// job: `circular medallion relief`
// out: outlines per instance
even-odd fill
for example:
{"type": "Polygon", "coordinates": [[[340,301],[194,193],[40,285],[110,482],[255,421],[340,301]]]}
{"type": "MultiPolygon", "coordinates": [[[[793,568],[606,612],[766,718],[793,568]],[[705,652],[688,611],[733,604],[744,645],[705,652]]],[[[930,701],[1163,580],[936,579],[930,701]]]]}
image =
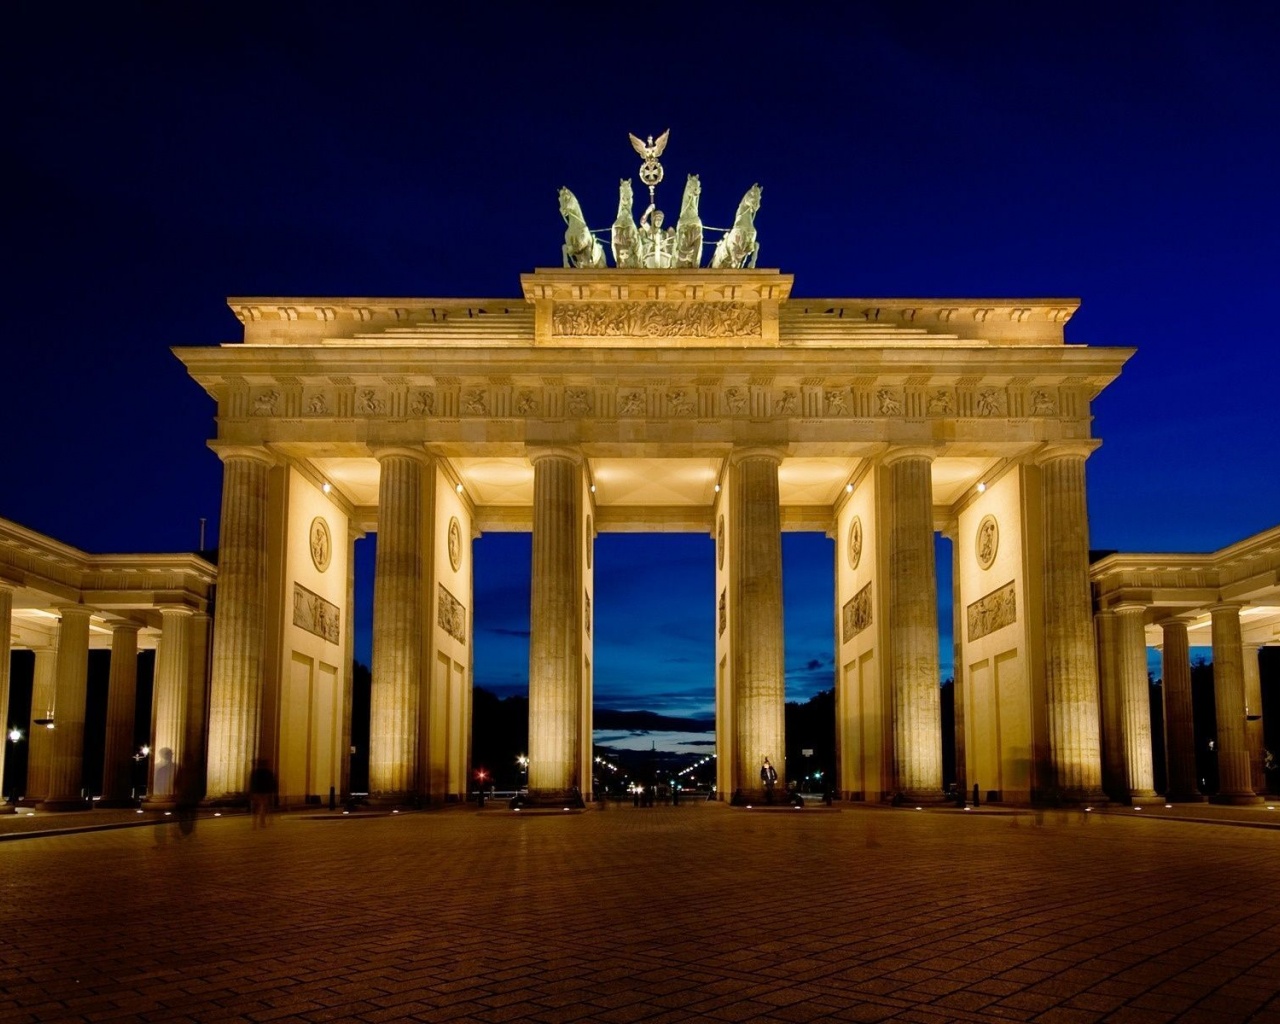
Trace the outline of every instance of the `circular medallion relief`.
{"type": "Polygon", "coordinates": [[[860,562],[863,544],[863,531],[860,517],[855,516],[850,524],[848,542],[848,559],[850,568],[856,570],[860,562]]]}
{"type": "Polygon", "coordinates": [[[594,537],[592,516],[588,515],[586,522],[585,541],[586,545],[585,554],[586,567],[591,570],[592,566],[593,540],[594,537]]]}
{"type": "Polygon", "coordinates": [[[451,517],[448,525],[447,538],[449,560],[452,568],[455,572],[459,570],[462,559],[462,541],[459,520],[455,517],[451,517]]]}
{"type": "Polygon", "coordinates": [[[324,572],[330,564],[332,551],[332,544],[330,531],[325,518],[317,517],[312,520],[309,529],[309,545],[311,557],[315,568],[320,572],[324,572]]]}
{"type": "Polygon", "coordinates": [[[980,521],[975,540],[975,557],[980,567],[984,570],[989,569],[995,559],[998,548],[999,538],[998,522],[993,515],[988,514],[980,521]]]}
{"type": "Polygon", "coordinates": [[[724,516],[721,515],[718,521],[716,539],[717,560],[718,568],[723,569],[724,563],[725,529],[725,523],[724,516]]]}

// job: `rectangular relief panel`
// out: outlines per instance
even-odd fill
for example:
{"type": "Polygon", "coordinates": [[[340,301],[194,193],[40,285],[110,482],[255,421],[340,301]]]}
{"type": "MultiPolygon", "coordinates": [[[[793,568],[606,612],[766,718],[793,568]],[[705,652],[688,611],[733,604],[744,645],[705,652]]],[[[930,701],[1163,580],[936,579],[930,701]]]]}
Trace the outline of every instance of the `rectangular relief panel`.
{"type": "Polygon", "coordinates": [[[339,607],[295,581],[293,592],[293,625],[322,638],[336,645],[340,644],[341,612],[339,607]]]}

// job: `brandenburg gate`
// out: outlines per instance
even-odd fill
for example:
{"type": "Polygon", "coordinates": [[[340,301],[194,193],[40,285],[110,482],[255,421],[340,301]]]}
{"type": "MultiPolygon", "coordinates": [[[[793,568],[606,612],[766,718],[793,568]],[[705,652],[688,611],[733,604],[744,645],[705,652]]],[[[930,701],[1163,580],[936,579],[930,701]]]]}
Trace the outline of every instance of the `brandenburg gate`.
{"type": "Polygon", "coordinates": [[[370,767],[371,798],[388,802],[458,800],[468,789],[473,636],[472,539],[487,531],[532,531],[529,796],[554,803],[592,796],[593,539],[602,531],[700,531],[714,537],[718,788],[721,798],[759,799],[764,757],[785,776],[781,530],[823,531],[836,539],[834,617],[839,791],[851,800],[942,798],[935,530],[953,539],[958,755],[963,775],[1010,800],[1102,798],[1099,691],[1090,590],[1085,464],[1093,448],[1090,405],[1133,351],[1064,343],[1063,328],[1077,307],[1075,300],[793,298],[791,275],[756,267],[759,186],[752,186],[705,268],[697,175],[688,177],[677,228],[664,230],[652,199],[663,139],[636,144],[651,201],[638,226],[631,217],[631,182],[622,181],[610,267],[573,194],[562,188],[563,266],[522,275],[519,298],[231,298],[244,329],[242,342],[174,351],[217,404],[216,450],[225,467],[208,719],[207,791],[210,799],[244,793],[255,757],[276,764],[283,801],[347,787],[354,539],[376,530],[370,767]]]}

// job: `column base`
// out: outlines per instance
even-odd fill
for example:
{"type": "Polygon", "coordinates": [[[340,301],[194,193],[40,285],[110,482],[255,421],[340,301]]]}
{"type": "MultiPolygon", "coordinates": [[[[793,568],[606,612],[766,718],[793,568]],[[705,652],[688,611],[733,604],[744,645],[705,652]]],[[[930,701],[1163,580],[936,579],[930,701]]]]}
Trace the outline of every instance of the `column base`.
{"type": "Polygon", "coordinates": [[[92,803],[78,797],[72,798],[60,798],[46,799],[35,805],[37,810],[46,811],[85,811],[94,809],[92,803]]]}
{"type": "Polygon", "coordinates": [[[0,814],[16,813],[17,809],[15,803],[6,803],[0,806],[0,814]]]}
{"type": "Polygon", "coordinates": [[[580,792],[576,789],[568,790],[529,790],[527,794],[523,795],[520,806],[532,808],[583,809],[586,805],[580,792]]]}
{"type": "Polygon", "coordinates": [[[135,808],[141,805],[137,799],[131,798],[115,798],[111,799],[103,798],[95,802],[96,807],[107,809],[116,809],[135,808]]]}
{"type": "Polygon", "coordinates": [[[1209,797],[1209,802],[1213,804],[1236,806],[1245,806],[1265,803],[1265,797],[1250,792],[1248,793],[1235,793],[1217,794],[1209,797]]]}
{"type": "Polygon", "coordinates": [[[1050,807],[1055,806],[1088,806],[1099,807],[1108,806],[1115,802],[1103,790],[1057,790],[1059,791],[1037,792],[1033,791],[1032,798],[1033,805],[1050,807]]]}
{"type": "Polygon", "coordinates": [[[742,807],[754,807],[775,806],[788,807],[793,805],[794,801],[791,793],[776,786],[771,793],[762,788],[754,789],[742,789],[736,790],[728,802],[733,806],[742,807]]]}
{"type": "Polygon", "coordinates": [[[948,798],[944,792],[931,789],[925,791],[911,790],[903,791],[896,795],[891,802],[896,806],[914,805],[931,806],[954,803],[956,798],[948,798]]]}
{"type": "Polygon", "coordinates": [[[1208,799],[1205,795],[1198,792],[1191,793],[1166,793],[1165,800],[1170,803],[1205,803],[1208,799]]]}
{"type": "Polygon", "coordinates": [[[1132,790],[1129,795],[1131,803],[1134,800],[1143,800],[1147,801],[1155,799],[1159,796],[1154,789],[1144,789],[1140,790],[1132,790]]]}
{"type": "Polygon", "coordinates": [[[366,800],[366,806],[371,809],[384,811],[397,810],[422,809],[427,800],[420,794],[409,792],[379,792],[369,794],[366,800]]]}
{"type": "Polygon", "coordinates": [[[153,799],[145,799],[138,805],[142,811],[158,812],[173,811],[177,809],[177,800],[173,798],[157,798],[153,799]]]}

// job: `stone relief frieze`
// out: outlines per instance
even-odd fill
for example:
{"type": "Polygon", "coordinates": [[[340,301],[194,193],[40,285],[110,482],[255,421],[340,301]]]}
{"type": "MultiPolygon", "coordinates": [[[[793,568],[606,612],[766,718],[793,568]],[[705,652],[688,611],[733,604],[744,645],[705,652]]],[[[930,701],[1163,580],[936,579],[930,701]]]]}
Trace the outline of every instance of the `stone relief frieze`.
{"type": "Polygon", "coordinates": [[[975,408],[979,416],[991,416],[1000,415],[1003,409],[1003,394],[995,388],[984,388],[976,395],[975,408]]]}
{"type": "Polygon", "coordinates": [[[584,627],[586,636],[590,638],[592,634],[592,606],[590,594],[584,592],[584,627]]]}
{"type": "Polygon", "coordinates": [[[738,387],[731,387],[725,391],[724,399],[725,405],[730,412],[735,414],[739,414],[745,411],[747,404],[748,396],[748,392],[746,388],[738,387]]]}
{"type": "Polygon", "coordinates": [[[887,388],[877,389],[876,396],[880,415],[893,415],[902,413],[903,407],[901,399],[893,389],[887,388]]]}
{"type": "Polygon", "coordinates": [[[309,527],[309,548],[312,560],[317,571],[323,573],[330,564],[332,552],[332,543],[330,531],[326,520],[322,517],[315,517],[309,527]]]}
{"type": "Polygon", "coordinates": [[[418,416],[432,415],[435,410],[435,394],[426,390],[417,392],[410,405],[410,410],[413,415],[418,416]]]}
{"type": "Polygon", "coordinates": [[[1016,622],[1016,601],[1014,580],[967,606],[967,635],[970,643],[1016,622]]]}
{"type": "Polygon", "coordinates": [[[527,415],[536,414],[539,410],[539,403],[538,398],[535,392],[528,389],[520,391],[517,395],[513,407],[515,412],[520,415],[527,415]]]}
{"type": "Polygon", "coordinates": [[[451,637],[464,645],[466,641],[466,609],[443,584],[438,584],[437,621],[439,626],[451,637]]]}
{"type": "Polygon", "coordinates": [[[357,398],[356,407],[358,412],[365,415],[384,415],[387,410],[387,404],[385,399],[378,395],[374,389],[362,389],[357,398]]]}
{"type": "Polygon", "coordinates": [[[844,416],[848,414],[848,407],[844,389],[830,389],[825,392],[824,396],[827,414],[834,416],[844,416]]]}
{"type": "Polygon", "coordinates": [[[954,402],[951,392],[946,389],[938,389],[929,396],[928,403],[928,410],[931,415],[951,415],[954,411],[954,402]]]}
{"type": "Polygon", "coordinates": [[[276,390],[258,396],[254,402],[254,416],[276,416],[281,395],[276,390]]]}
{"type": "Polygon", "coordinates": [[[727,591],[722,589],[718,602],[718,635],[722,635],[727,627],[727,591]]]}
{"type": "Polygon", "coordinates": [[[591,413],[593,406],[591,393],[588,389],[570,388],[565,391],[565,403],[566,411],[571,415],[587,415],[591,413]]]}
{"type": "Polygon", "coordinates": [[[486,415],[488,411],[487,392],[481,388],[469,388],[462,395],[462,407],[465,412],[475,415],[486,415]]]}
{"type": "Polygon", "coordinates": [[[871,583],[868,583],[843,605],[842,612],[842,632],[843,642],[848,642],[872,624],[871,583]]]}
{"type": "Polygon", "coordinates": [[[1055,415],[1057,410],[1056,403],[1051,395],[1046,390],[1035,390],[1032,395],[1033,405],[1033,415],[1040,416],[1050,416],[1055,415]]]}
{"type": "Polygon", "coordinates": [[[552,316],[552,333],[557,336],[622,337],[723,337],[760,336],[762,328],[761,312],[756,305],[733,302],[693,303],[634,302],[556,304],[552,316]]]}
{"type": "Polygon", "coordinates": [[[308,411],[313,415],[326,415],[329,411],[328,400],[324,394],[315,394],[310,399],[308,403],[308,411]]]}
{"type": "Polygon", "coordinates": [[[785,389],[781,395],[774,400],[773,407],[773,411],[774,415],[794,415],[798,407],[798,400],[796,392],[790,389],[785,389]]]}
{"type": "Polygon", "coordinates": [[[634,389],[622,392],[618,395],[617,406],[620,414],[629,416],[642,415],[646,409],[646,396],[644,391],[634,389]]]}
{"type": "Polygon", "coordinates": [[[341,615],[339,607],[317,594],[295,582],[293,596],[293,625],[336,645],[340,643],[340,623],[341,615]]]}
{"type": "Polygon", "coordinates": [[[668,407],[674,415],[685,416],[694,415],[696,411],[696,400],[686,389],[672,389],[666,394],[668,407]]]}

